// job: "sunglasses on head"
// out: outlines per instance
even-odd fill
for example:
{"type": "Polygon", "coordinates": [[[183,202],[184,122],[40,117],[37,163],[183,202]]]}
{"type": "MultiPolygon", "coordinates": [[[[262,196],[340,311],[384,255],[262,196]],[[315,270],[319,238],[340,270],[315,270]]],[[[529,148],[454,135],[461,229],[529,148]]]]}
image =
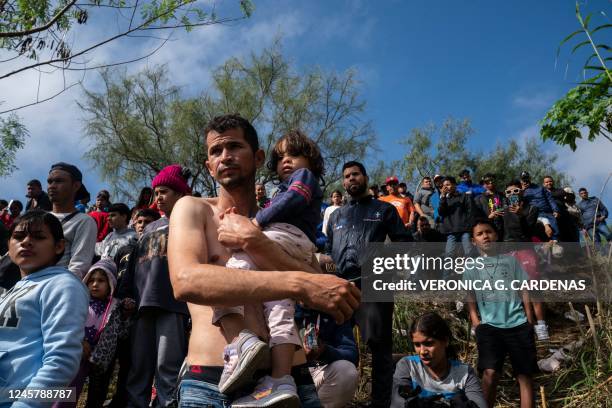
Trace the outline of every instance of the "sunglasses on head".
{"type": "Polygon", "coordinates": [[[515,195],[520,193],[521,191],[521,189],[517,188],[512,188],[514,189],[509,189],[505,190],[505,192],[506,196],[515,195]]]}

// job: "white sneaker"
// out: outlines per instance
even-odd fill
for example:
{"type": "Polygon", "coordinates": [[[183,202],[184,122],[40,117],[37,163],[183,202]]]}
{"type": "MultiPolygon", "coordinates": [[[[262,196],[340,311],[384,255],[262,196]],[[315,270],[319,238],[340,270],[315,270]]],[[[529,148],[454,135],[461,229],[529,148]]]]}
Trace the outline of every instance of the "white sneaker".
{"type": "Polygon", "coordinates": [[[270,352],[268,344],[263,342],[253,333],[247,330],[243,330],[238,337],[224,348],[224,368],[219,383],[219,391],[224,394],[230,394],[251,382],[254,374],[257,370],[269,366],[270,358],[270,352]]]}
{"type": "Polygon", "coordinates": [[[536,336],[539,341],[544,341],[549,340],[548,326],[544,324],[536,324],[535,326],[534,324],[534,329],[536,336]]]}

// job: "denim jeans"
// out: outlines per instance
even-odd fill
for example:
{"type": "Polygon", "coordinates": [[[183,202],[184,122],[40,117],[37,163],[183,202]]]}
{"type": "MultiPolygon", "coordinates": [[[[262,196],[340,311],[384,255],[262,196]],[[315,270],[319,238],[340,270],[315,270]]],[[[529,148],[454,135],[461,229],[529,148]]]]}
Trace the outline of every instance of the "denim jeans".
{"type": "Polygon", "coordinates": [[[557,220],[553,215],[554,214],[546,213],[539,213],[537,218],[544,218],[549,221],[551,229],[553,230],[553,235],[551,236],[551,240],[559,240],[559,230],[557,220]]]}
{"type": "MultiPolygon", "coordinates": [[[[217,385],[202,381],[183,379],[180,385],[180,392],[179,407],[184,408],[193,408],[197,407],[204,408],[230,408],[232,401],[228,396],[220,393],[217,385]]],[[[305,385],[298,385],[297,389],[302,408],[322,408],[314,384],[307,384],[305,385]]]]}
{"type": "Polygon", "coordinates": [[[612,239],[612,234],[604,221],[595,226],[594,231],[592,226],[589,228],[587,230],[591,238],[594,239],[594,242],[601,242],[602,234],[609,243],[612,239]],[[594,233],[594,238],[593,236],[594,233]]]}
{"type": "Polygon", "coordinates": [[[463,248],[464,256],[469,256],[472,254],[473,248],[471,241],[469,232],[461,232],[459,233],[452,233],[447,235],[447,239],[445,253],[446,256],[452,256],[456,255],[457,242],[460,240],[463,248]]]}

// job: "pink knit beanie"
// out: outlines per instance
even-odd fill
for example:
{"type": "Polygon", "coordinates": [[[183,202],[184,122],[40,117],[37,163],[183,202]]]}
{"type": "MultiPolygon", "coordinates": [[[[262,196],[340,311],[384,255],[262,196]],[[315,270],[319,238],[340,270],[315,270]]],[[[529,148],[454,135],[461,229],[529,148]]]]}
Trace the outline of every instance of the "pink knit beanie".
{"type": "Polygon", "coordinates": [[[163,168],[153,180],[152,183],[152,188],[154,189],[158,186],[165,186],[181,194],[191,194],[191,189],[187,183],[188,174],[179,164],[174,164],[163,168]]]}

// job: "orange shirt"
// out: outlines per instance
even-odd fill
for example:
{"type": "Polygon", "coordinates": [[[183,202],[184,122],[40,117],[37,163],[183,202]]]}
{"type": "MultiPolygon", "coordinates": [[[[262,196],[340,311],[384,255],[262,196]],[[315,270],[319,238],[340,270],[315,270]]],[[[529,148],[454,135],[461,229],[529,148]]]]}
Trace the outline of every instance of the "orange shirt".
{"type": "Polygon", "coordinates": [[[408,223],[410,218],[410,214],[415,210],[412,201],[409,199],[411,198],[389,195],[378,198],[382,201],[387,202],[393,205],[397,209],[398,213],[404,224],[408,223]]]}

